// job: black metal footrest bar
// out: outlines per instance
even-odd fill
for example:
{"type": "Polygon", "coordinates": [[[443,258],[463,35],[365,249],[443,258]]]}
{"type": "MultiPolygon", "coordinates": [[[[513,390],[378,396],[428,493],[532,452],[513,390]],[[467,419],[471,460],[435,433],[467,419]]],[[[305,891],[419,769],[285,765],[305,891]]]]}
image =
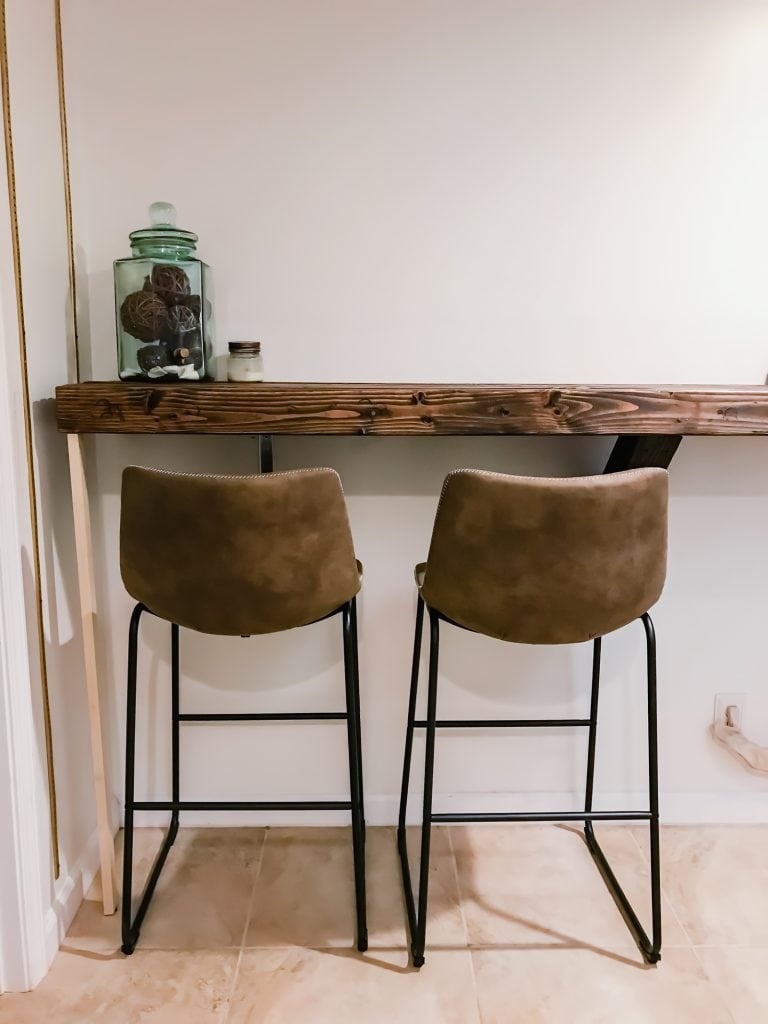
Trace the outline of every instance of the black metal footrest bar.
{"type": "Polygon", "coordinates": [[[646,821],[651,819],[651,812],[578,811],[574,812],[560,811],[562,812],[514,812],[462,813],[440,813],[432,814],[430,819],[432,823],[498,822],[548,822],[571,821],[587,822],[592,821],[646,821]]]}
{"type": "Polygon", "coordinates": [[[133,809],[146,811],[159,810],[178,812],[183,811],[230,811],[263,810],[267,811],[296,810],[349,810],[353,807],[351,801],[221,801],[217,802],[203,801],[137,801],[132,804],[133,809]]]}
{"type": "Polygon", "coordinates": [[[314,713],[293,712],[289,713],[191,713],[179,714],[176,719],[180,722],[241,722],[261,721],[266,722],[289,721],[346,721],[347,717],[346,713],[324,712],[314,713]]]}
{"type": "MultiPolygon", "coordinates": [[[[436,720],[434,727],[438,728],[538,728],[561,727],[588,727],[593,723],[588,719],[542,719],[508,720],[483,719],[469,720],[457,719],[459,720],[436,720]]],[[[417,728],[427,728],[427,720],[417,720],[412,724],[417,728]]]]}

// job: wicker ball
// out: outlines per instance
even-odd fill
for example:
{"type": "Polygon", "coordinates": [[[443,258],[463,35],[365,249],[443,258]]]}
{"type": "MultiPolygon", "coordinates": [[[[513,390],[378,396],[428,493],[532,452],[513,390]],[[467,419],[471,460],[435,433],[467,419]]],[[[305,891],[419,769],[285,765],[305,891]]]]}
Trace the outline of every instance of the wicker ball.
{"type": "Polygon", "coordinates": [[[123,302],[120,309],[120,317],[123,328],[131,335],[141,341],[146,342],[156,341],[167,328],[169,321],[168,311],[163,301],[153,292],[143,290],[128,295],[123,302]]]}
{"type": "Polygon", "coordinates": [[[200,294],[191,294],[183,298],[183,303],[192,310],[200,318],[202,311],[204,314],[204,318],[207,322],[210,318],[212,313],[212,307],[211,303],[207,298],[203,304],[200,294]]]}
{"type": "Polygon", "coordinates": [[[199,324],[198,319],[194,312],[186,305],[171,306],[168,312],[168,324],[160,338],[173,349],[183,345],[189,348],[188,339],[199,334],[199,324]]]}
{"type": "Polygon", "coordinates": [[[191,290],[189,278],[183,268],[172,264],[157,264],[152,268],[151,279],[151,285],[158,296],[170,306],[184,302],[191,290]]]}
{"type": "Polygon", "coordinates": [[[169,314],[171,329],[178,335],[185,334],[196,329],[198,325],[198,317],[190,307],[183,304],[174,306],[170,309],[169,314]]]}

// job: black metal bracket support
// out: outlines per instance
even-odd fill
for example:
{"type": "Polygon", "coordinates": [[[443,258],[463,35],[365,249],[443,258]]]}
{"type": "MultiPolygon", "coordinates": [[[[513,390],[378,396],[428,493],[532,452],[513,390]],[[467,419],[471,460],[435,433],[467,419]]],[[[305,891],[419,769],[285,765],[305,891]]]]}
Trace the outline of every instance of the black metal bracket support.
{"type": "Polygon", "coordinates": [[[272,435],[268,434],[261,434],[258,436],[259,446],[259,469],[261,473],[272,473],[274,468],[273,459],[273,448],[272,435]]]}
{"type": "Polygon", "coordinates": [[[682,435],[618,435],[603,472],[608,473],[631,469],[654,467],[668,468],[682,440],[682,435]]]}

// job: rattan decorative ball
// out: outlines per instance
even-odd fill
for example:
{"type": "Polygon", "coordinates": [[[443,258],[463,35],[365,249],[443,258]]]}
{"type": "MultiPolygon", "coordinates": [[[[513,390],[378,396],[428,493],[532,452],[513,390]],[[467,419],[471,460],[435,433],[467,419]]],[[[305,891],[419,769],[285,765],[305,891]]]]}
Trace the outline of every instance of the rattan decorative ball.
{"type": "Polygon", "coordinates": [[[170,309],[169,314],[171,329],[178,335],[185,334],[195,329],[198,325],[198,318],[194,311],[187,305],[180,304],[175,306],[170,309]]]}
{"type": "Polygon", "coordinates": [[[123,328],[131,335],[141,341],[146,342],[156,341],[167,328],[169,323],[168,309],[160,297],[153,292],[144,290],[127,295],[120,308],[120,317],[123,328]]]}
{"type": "Polygon", "coordinates": [[[155,292],[170,306],[185,302],[186,297],[190,294],[191,288],[189,279],[183,268],[172,264],[157,264],[152,268],[151,279],[151,284],[155,292]]]}
{"type": "Polygon", "coordinates": [[[186,305],[170,306],[167,327],[164,331],[161,340],[168,343],[172,350],[182,345],[188,347],[188,339],[198,335],[199,321],[195,313],[186,305]]]}

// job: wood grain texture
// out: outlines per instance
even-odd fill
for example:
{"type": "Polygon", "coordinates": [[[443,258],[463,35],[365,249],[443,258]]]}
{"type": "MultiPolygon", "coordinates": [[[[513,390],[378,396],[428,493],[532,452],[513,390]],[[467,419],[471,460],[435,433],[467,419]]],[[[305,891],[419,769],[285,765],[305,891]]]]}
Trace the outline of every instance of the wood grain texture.
{"type": "Polygon", "coordinates": [[[218,382],[155,384],[93,382],[60,386],[56,390],[58,428],[67,433],[265,434],[396,435],[431,436],[442,435],[753,435],[768,434],[768,386],[747,386],[664,388],[598,386],[293,383],[240,383],[218,382]]]}

